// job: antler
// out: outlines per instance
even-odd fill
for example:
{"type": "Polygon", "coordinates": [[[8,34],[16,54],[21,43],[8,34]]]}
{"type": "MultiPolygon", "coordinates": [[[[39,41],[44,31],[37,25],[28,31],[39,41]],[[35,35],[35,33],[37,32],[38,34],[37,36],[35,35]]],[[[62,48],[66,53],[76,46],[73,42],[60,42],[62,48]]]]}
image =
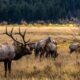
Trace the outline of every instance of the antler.
{"type": "Polygon", "coordinates": [[[30,40],[30,39],[26,41],[25,41],[26,29],[22,34],[19,26],[19,33],[16,34],[19,34],[21,36],[23,41],[26,46],[30,40]]]}
{"type": "Polygon", "coordinates": [[[12,34],[13,34],[13,32],[14,26],[10,32],[7,32],[7,26],[6,28],[6,32],[4,34],[8,35],[8,36],[14,40],[16,42],[20,44],[24,44],[20,42],[15,39],[12,34]]]}

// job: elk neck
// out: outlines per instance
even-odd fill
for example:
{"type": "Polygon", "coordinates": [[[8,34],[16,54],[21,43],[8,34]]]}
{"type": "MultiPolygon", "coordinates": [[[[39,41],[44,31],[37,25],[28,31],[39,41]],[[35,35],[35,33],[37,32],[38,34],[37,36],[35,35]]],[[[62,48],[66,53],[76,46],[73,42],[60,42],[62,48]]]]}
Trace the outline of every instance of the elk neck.
{"type": "Polygon", "coordinates": [[[26,55],[25,50],[23,47],[15,47],[15,55],[14,60],[17,60],[21,58],[26,55]]]}

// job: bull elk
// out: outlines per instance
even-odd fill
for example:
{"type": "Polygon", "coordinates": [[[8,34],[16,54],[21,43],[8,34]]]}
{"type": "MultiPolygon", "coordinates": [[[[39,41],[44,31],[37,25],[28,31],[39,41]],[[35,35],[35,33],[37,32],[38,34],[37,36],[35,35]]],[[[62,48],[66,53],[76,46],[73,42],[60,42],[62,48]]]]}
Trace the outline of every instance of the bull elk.
{"type": "Polygon", "coordinates": [[[13,35],[13,27],[12,29],[9,33],[7,30],[7,26],[6,28],[6,32],[3,34],[5,34],[12,39],[14,43],[12,45],[6,44],[4,44],[0,45],[0,61],[4,62],[5,74],[5,78],[7,76],[7,72],[8,70],[10,75],[11,71],[11,66],[12,60],[17,60],[24,56],[28,54],[31,54],[31,52],[28,46],[28,45],[30,41],[31,40],[26,41],[25,39],[26,31],[26,29],[23,34],[20,30],[20,27],[19,30],[18,35],[20,35],[20,37],[21,37],[23,42],[21,42],[15,39],[13,35]]]}

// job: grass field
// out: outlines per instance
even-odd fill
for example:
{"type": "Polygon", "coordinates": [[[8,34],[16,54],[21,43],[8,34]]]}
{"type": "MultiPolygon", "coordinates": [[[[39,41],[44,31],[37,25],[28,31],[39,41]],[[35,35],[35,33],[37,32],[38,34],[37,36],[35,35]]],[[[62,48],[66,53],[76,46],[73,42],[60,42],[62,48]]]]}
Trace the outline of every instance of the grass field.
{"type": "MultiPolygon", "coordinates": [[[[22,31],[23,32],[26,28],[27,33],[26,36],[26,40],[30,39],[32,43],[33,42],[34,42],[47,37],[50,36],[57,41],[58,45],[58,51],[59,55],[54,62],[54,59],[49,59],[51,58],[45,59],[45,58],[40,61],[39,59],[35,59],[34,56],[34,52],[32,55],[26,56],[17,61],[13,61],[12,66],[12,71],[11,76],[9,76],[6,78],[4,78],[4,68],[3,63],[0,63],[0,80],[80,80],[80,53],[76,53],[70,54],[69,51],[68,47],[69,45],[73,40],[74,39],[80,40],[79,31],[80,31],[78,27],[75,26],[77,25],[73,25],[72,24],[68,25],[49,25],[47,26],[45,25],[41,27],[41,25],[33,26],[35,25],[28,25],[27,27],[23,25],[13,25],[15,26],[14,31],[14,32],[18,32],[18,26],[20,26],[22,31]]],[[[8,37],[6,37],[8,36],[1,34],[5,32],[5,26],[0,26],[0,43],[7,42],[11,44],[12,42],[12,40],[8,37]]],[[[13,26],[12,25],[8,25],[8,31],[10,31],[13,26]]],[[[20,38],[20,37],[15,35],[19,40],[20,38]]]]}

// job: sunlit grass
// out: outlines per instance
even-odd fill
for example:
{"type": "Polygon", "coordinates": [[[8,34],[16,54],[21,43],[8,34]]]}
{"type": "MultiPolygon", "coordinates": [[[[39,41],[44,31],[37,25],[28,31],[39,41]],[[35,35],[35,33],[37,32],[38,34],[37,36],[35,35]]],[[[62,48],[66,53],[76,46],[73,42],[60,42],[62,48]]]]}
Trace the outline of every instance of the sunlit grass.
{"type": "MultiPolygon", "coordinates": [[[[80,80],[80,56],[79,52],[77,55],[75,52],[72,54],[69,53],[69,45],[70,43],[73,39],[73,35],[78,34],[78,29],[75,24],[51,24],[47,25],[35,24],[34,25],[30,24],[24,25],[25,24],[21,25],[19,25],[15,24],[17,25],[7,25],[8,27],[8,31],[10,31],[13,26],[15,26],[14,30],[14,34],[16,32],[18,32],[19,26],[21,27],[21,29],[22,33],[25,29],[27,30],[26,39],[26,40],[30,39],[32,43],[33,42],[40,40],[49,36],[50,36],[57,41],[58,45],[58,51],[59,55],[54,62],[54,59],[48,58],[44,58],[40,61],[39,59],[35,59],[34,54],[34,52],[32,55],[28,56],[26,56],[17,61],[13,61],[12,66],[12,73],[10,77],[9,74],[7,78],[4,78],[4,68],[3,63],[0,63],[0,79],[3,80],[80,80]]],[[[4,42],[9,42],[7,43],[12,44],[12,39],[11,39],[5,35],[1,34],[5,32],[5,27],[7,26],[3,25],[5,26],[0,26],[0,44],[2,44],[4,42]]],[[[16,35],[14,36],[18,38],[18,40],[21,40],[19,36],[16,35]]],[[[78,35],[76,35],[78,39],[80,39],[78,35]]]]}

